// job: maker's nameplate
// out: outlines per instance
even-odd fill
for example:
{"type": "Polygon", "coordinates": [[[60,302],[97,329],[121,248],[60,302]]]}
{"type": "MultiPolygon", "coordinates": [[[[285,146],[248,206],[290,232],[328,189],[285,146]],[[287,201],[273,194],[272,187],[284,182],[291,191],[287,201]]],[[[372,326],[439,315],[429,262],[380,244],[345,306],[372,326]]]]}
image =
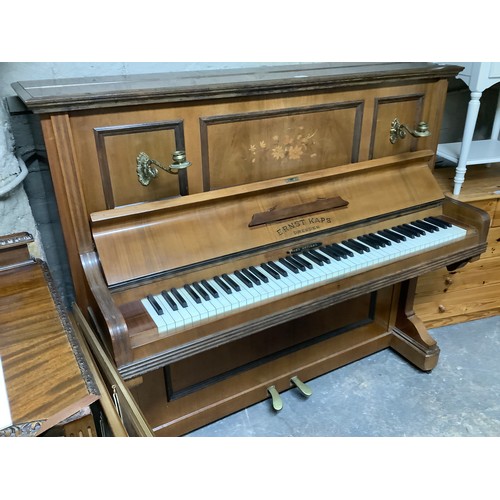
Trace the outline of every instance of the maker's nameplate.
{"type": "Polygon", "coordinates": [[[276,227],[276,231],[278,235],[287,237],[294,236],[316,231],[332,224],[332,217],[312,216],[291,221],[276,227]]]}

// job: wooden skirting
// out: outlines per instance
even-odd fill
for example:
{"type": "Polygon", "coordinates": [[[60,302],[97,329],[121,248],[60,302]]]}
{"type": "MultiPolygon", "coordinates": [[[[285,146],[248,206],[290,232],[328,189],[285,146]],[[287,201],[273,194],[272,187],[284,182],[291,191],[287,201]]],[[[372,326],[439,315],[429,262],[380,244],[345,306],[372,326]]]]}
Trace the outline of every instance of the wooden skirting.
{"type": "Polygon", "coordinates": [[[462,269],[452,273],[444,269],[430,273],[419,278],[415,301],[415,311],[421,318],[428,328],[432,328],[475,320],[500,314],[500,164],[489,166],[483,165],[469,166],[460,196],[453,196],[451,192],[455,168],[437,168],[434,172],[435,176],[446,195],[472,204],[488,212],[491,219],[487,250],[478,261],[469,264],[462,269]]]}

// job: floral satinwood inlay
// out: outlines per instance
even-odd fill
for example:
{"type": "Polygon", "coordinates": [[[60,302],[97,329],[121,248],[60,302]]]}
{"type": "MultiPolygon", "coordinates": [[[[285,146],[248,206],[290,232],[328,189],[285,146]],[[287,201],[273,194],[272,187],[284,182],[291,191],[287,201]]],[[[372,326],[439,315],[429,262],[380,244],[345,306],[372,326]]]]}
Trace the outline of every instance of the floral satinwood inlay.
{"type": "Polygon", "coordinates": [[[269,157],[275,160],[280,161],[287,160],[294,161],[303,159],[316,157],[314,150],[316,143],[313,139],[317,132],[317,129],[313,132],[307,132],[301,125],[295,132],[290,128],[290,132],[282,135],[274,135],[270,141],[262,140],[255,144],[251,144],[249,148],[251,155],[251,162],[255,163],[258,157],[269,157]]]}

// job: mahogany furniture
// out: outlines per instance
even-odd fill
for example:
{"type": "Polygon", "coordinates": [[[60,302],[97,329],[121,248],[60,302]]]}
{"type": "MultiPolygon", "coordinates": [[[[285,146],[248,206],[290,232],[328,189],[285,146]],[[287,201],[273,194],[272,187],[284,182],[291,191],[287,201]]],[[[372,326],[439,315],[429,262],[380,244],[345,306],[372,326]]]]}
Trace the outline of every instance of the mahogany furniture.
{"type": "Polygon", "coordinates": [[[421,63],[363,64],[319,64],[256,69],[16,83],[12,85],[28,107],[40,115],[79,307],[97,333],[156,436],[179,435],[268,397],[277,411],[282,405],[279,393],[292,387],[310,396],[307,380],[390,346],[424,371],[434,368],[440,350],[412,309],[417,277],[440,267],[458,268],[484,252],[489,220],[485,212],[444,197],[432,174],[448,79],[462,68],[421,63]],[[407,244],[408,253],[393,254],[385,247],[369,253],[380,257],[360,264],[350,260],[342,274],[335,270],[347,257],[336,253],[346,242],[417,221],[434,221],[445,233],[449,224],[457,238],[423,248],[407,244]],[[269,268],[298,258],[306,259],[308,279],[299,285],[293,281],[296,269],[288,269],[288,275],[275,277],[269,268]],[[235,273],[261,278],[246,291],[228,290],[216,279],[235,273]],[[181,302],[168,305],[177,291],[193,306],[187,314],[181,302]],[[286,278],[294,282],[278,292],[267,288],[286,278]],[[227,302],[213,307],[215,293],[227,302]],[[231,300],[240,293],[247,298],[237,304],[231,300]]]}
{"type": "Polygon", "coordinates": [[[31,258],[27,246],[33,239],[27,232],[0,237],[0,353],[13,425],[0,430],[0,436],[36,436],[44,433],[99,399],[99,394],[70,322],[59,300],[45,263],[31,258]]]}

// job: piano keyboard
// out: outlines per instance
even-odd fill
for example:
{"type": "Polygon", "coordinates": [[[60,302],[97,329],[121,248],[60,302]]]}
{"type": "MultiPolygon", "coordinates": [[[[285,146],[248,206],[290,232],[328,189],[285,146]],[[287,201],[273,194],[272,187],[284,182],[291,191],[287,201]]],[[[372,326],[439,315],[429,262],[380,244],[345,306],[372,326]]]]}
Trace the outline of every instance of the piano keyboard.
{"type": "Polygon", "coordinates": [[[150,316],[156,325],[160,334],[164,334],[177,330],[190,328],[203,321],[229,312],[308,287],[334,281],[351,274],[414,254],[463,238],[467,231],[434,216],[420,220],[324,246],[284,257],[279,259],[186,285],[182,288],[166,290],[157,295],[149,295],[141,301],[150,316]]]}

